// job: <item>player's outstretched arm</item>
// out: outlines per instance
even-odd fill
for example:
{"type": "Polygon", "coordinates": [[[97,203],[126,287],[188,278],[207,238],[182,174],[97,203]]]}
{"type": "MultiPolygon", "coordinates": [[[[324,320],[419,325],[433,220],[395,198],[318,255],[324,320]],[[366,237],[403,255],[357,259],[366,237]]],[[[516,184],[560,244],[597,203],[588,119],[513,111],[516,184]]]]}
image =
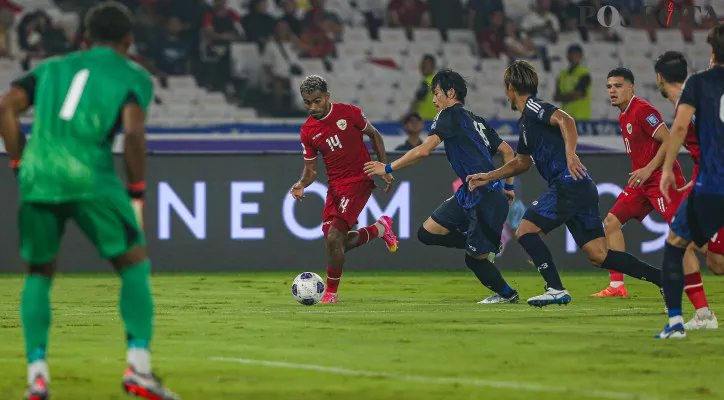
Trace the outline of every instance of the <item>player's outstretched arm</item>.
{"type": "Polygon", "coordinates": [[[10,156],[14,167],[15,167],[21,158],[23,149],[25,145],[25,137],[21,130],[19,119],[19,115],[25,111],[30,107],[31,102],[27,92],[22,88],[14,86],[0,99],[0,134],[4,142],[6,150],[10,156]]]}
{"type": "MultiPolygon", "coordinates": [[[[500,145],[498,146],[497,151],[501,156],[504,165],[512,161],[515,157],[515,153],[510,145],[506,142],[502,141],[500,145]]],[[[509,204],[511,204],[515,201],[514,182],[514,177],[508,177],[505,182],[504,192],[508,200],[509,204]]]]}
{"type": "Polygon", "coordinates": [[[670,135],[665,139],[664,144],[660,147],[665,148],[666,156],[662,168],[662,177],[660,183],[660,190],[667,202],[670,201],[668,193],[671,187],[676,188],[676,181],[673,172],[673,167],[679,152],[683,144],[688,131],[688,127],[691,120],[695,113],[696,109],[692,106],[688,104],[684,104],[680,103],[677,107],[676,114],[670,135]]]}
{"type": "Polygon", "coordinates": [[[317,167],[316,158],[314,159],[304,161],[304,167],[300,178],[292,187],[290,191],[291,195],[297,200],[301,200],[305,197],[304,193],[304,189],[310,185],[315,181],[317,174],[317,167]]]}
{"type": "Polygon", "coordinates": [[[519,154],[516,157],[499,168],[493,171],[486,173],[473,174],[466,177],[470,190],[473,190],[478,187],[485,185],[491,181],[496,180],[512,178],[523,173],[529,169],[532,164],[532,159],[529,155],[519,154]]]}
{"type": "Polygon", "coordinates": [[[393,171],[405,168],[416,163],[421,159],[430,155],[441,142],[439,135],[431,134],[423,141],[423,143],[410,150],[400,158],[390,163],[386,164],[374,161],[366,163],[364,169],[365,173],[369,176],[378,175],[382,176],[390,173],[393,171]]]}
{"type": "MultiPolygon", "coordinates": [[[[368,122],[363,132],[369,137],[373,149],[378,157],[378,161],[384,164],[387,164],[386,151],[384,141],[380,133],[372,124],[368,122]]],[[[384,192],[388,193],[392,186],[393,182],[393,178],[391,174],[387,174],[382,176],[387,186],[384,188],[384,192]]]]}
{"type": "Polygon", "coordinates": [[[569,171],[574,179],[574,180],[586,178],[586,168],[581,162],[576,153],[577,141],[578,136],[575,121],[572,117],[558,108],[550,117],[550,125],[556,126],[560,129],[562,137],[565,143],[566,157],[569,171]]]}
{"type": "MultiPolygon", "coordinates": [[[[628,185],[633,188],[636,188],[643,185],[649,178],[655,170],[662,166],[666,155],[666,146],[661,144],[654,158],[644,167],[630,173],[630,177],[628,181],[628,185]]],[[[661,123],[654,133],[653,137],[656,141],[664,143],[671,134],[665,124],[661,123]]]]}

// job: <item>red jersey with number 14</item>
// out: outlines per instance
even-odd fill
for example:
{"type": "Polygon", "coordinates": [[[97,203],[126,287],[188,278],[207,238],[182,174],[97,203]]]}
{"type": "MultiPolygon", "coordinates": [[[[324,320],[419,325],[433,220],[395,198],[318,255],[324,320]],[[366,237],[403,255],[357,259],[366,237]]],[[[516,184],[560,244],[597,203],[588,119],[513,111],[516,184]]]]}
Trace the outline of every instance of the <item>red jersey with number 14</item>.
{"type": "Polygon", "coordinates": [[[318,120],[310,116],[301,128],[301,139],[303,150],[303,156],[305,160],[314,160],[321,152],[327,171],[329,185],[344,184],[372,179],[365,174],[363,170],[365,163],[371,161],[369,151],[364,142],[363,131],[368,123],[366,118],[358,106],[340,103],[332,103],[328,114],[323,118],[318,120]]]}

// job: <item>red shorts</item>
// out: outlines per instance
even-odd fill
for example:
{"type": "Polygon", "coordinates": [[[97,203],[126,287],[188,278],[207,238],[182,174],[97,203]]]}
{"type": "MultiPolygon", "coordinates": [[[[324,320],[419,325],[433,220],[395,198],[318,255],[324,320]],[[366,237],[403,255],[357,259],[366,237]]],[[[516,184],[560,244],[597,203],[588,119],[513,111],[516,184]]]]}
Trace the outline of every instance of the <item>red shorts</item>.
{"type": "MultiPolygon", "coordinates": [[[[673,189],[669,192],[671,202],[666,202],[659,189],[659,183],[660,179],[656,179],[651,183],[637,188],[633,188],[626,186],[609,212],[616,216],[622,225],[634,218],[641,221],[653,210],[657,210],[665,219],[670,224],[685,196],[683,193],[673,189]]],[[[685,180],[683,175],[677,175],[677,187],[683,187],[685,180]]]]}
{"type": "MultiPolygon", "coordinates": [[[[708,251],[715,254],[724,255],[724,228],[722,228],[712,237],[708,244],[708,251]]],[[[692,181],[696,181],[699,169],[699,165],[695,165],[692,176],[692,181]]],[[[693,188],[693,184],[685,193],[684,197],[688,196],[693,188]]]]}
{"type": "Polygon", "coordinates": [[[357,224],[357,220],[359,215],[363,210],[373,191],[376,186],[374,181],[367,180],[343,184],[329,184],[325,206],[323,212],[323,230],[325,238],[330,226],[333,226],[343,233],[347,233],[351,228],[357,224]]]}

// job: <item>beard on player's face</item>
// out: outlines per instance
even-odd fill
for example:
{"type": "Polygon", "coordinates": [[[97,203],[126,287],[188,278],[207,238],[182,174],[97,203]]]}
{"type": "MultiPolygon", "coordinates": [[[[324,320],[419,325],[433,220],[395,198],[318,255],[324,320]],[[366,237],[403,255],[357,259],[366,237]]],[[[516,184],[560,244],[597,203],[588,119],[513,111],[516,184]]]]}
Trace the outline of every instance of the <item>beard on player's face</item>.
{"type": "Polygon", "coordinates": [[[662,84],[658,84],[657,86],[661,95],[665,98],[668,99],[669,97],[668,93],[665,88],[662,84]]]}

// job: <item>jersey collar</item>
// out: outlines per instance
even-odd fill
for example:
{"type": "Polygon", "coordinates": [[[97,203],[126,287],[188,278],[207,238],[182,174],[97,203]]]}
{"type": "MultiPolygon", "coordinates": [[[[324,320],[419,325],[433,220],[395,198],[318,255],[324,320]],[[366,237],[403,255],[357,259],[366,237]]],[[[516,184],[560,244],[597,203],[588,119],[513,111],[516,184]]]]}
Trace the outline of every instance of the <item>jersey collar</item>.
{"type": "Polygon", "coordinates": [[[330,110],[327,115],[325,115],[322,119],[321,117],[320,121],[324,120],[330,115],[331,115],[333,109],[334,103],[330,103],[330,110]]]}
{"type": "Polygon", "coordinates": [[[624,109],[623,113],[626,113],[628,110],[630,106],[636,97],[634,94],[631,99],[625,110],[624,109]]]}

